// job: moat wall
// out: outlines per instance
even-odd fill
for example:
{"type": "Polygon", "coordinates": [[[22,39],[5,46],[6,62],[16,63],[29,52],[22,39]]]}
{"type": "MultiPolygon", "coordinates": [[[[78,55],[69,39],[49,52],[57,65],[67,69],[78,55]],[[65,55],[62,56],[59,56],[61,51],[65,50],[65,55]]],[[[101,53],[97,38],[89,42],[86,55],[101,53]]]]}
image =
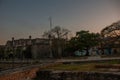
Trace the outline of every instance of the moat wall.
{"type": "Polygon", "coordinates": [[[71,71],[41,71],[37,72],[37,75],[35,79],[33,80],[120,80],[120,74],[114,73],[104,73],[100,72],[102,73],[98,72],[85,72],[71,71]]]}
{"type": "Polygon", "coordinates": [[[8,74],[6,74],[0,75],[0,80],[26,80],[30,79],[35,78],[36,74],[36,72],[40,69],[36,68],[32,68],[32,69],[20,71],[12,72],[8,74]]]}
{"type": "Polygon", "coordinates": [[[36,77],[36,73],[40,70],[43,70],[41,69],[46,68],[52,66],[58,65],[60,63],[48,63],[50,64],[41,65],[37,65],[29,66],[24,68],[20,68],[17,70],[13,70],[2,72],[1,72],[0,76],[0,80],[31,80],[36,77]]]}

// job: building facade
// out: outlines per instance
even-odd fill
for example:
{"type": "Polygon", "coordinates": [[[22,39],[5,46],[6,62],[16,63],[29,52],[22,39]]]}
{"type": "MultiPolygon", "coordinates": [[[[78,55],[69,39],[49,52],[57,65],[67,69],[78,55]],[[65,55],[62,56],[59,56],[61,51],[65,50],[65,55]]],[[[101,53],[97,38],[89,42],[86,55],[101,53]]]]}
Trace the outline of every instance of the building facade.
{"type": "Polygon", "coordinates": [[[30,35],[28,39],[23,39],[11,40],[7,41],[5,51],[6,53],[15,55],[16,56],[18,57],[16,58],[26,58],[26,56],[32,56],[30,58],[34,59],[38,59],[45,58],[49,57],[49,47],[50,49],[49,42],[49,41],[50,40],[41,38],[31,39],[31,37],[30,35]]]}

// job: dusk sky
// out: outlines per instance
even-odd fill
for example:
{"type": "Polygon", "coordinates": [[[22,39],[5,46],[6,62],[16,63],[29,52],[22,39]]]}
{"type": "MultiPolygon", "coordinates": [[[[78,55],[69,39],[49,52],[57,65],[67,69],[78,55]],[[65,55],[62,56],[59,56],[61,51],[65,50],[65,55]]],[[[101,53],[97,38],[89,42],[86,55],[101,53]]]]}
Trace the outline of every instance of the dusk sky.
{"type": "Polygon", "coordinates": [[[5,44],[7,40],[11,40],[11,37],[15,37],[15,39],[24,38],[28,38],[29,34],[30,35],[34,38],[41,37],[41,36],[45,30],[46,31],[49,30],[49,21],[48,19],[50,15],[52,18],[53,25],[52,27],[58,26],[58,25],[64,28],[66,28],[70,30],[73,34],[77,31],[84,30],[88,30],[91,32],[99,32],[105,27],[111,24],[120,20],[120,15],[119,8],[120,8],[118,0],[0,0],[0,44],[5,44]]]}

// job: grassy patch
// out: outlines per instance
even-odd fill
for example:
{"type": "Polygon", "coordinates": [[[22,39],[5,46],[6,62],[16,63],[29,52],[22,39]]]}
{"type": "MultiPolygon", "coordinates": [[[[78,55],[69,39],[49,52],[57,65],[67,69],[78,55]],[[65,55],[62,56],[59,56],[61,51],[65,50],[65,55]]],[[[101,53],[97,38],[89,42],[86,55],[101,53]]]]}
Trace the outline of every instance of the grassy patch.
{"type": "Polygon", "coordinates": [[[101,58],[111,58],[116,57],[120,57],[120,54],[116,54],[114,55],[101,55],[101,58]]]}
{"type": "Polygon", "coordinates": [[[55,70],[62,70],[65,71],[63,70],[74,71],[108,71],[108,69],[105,69],[97,68],[96,65],[116,65],[114,64],[119,65],[120,65],[120,60],[113,60],[111,61],[99,62],[87,63],[73,64],[60,64],[55,66],[49,67],[46,69],[55,70]]]}
{"type": "Polygon", "coordinates": [[[89,71],[94,70],[94,64],[61,64],[56,66],[50,67],[47,69],[56,70],[66,70],[73,71],[71,70],[84,71],[89,71]]]}

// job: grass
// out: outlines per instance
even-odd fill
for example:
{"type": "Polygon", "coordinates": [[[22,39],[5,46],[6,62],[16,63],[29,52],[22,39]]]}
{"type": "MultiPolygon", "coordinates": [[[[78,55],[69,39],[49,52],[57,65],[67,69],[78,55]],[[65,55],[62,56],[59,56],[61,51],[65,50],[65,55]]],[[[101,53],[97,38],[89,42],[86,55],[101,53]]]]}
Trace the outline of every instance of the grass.
{"type": "Polygon", "coordinates": [[[109,69],[105,69],[97,68],[96,65],[120,65],[120,60],[112,60],[112,61],[98,62],[87,63],[73,64],[59,64],[55,66],[50,67],[46,68],[52,70],[57,70],[70,71],[101,71],[99,72],[104,71],[109,71],[109,69]]]}
{"type": "Polygon", "coordinates": [[[120,52],[119,54],[111,55],[101,55],[101,58],[107,58],[116,57],[120,57],[120,52]]]}
{"type": "MultiPolygon", "coordinates": [[[[118,65],[119,64],[120,66],[120,60],[110,60],[112,61],[108,61],[96,62],[88,62],[84,63],[70,64],[62,64],[62,63],[47,67],[43,68],[45,69],[56,70],[62,70],[75,71],[109,71],[106,69],[101,69],[96,67],[96,65],[103,65],[101,66],[108,65],[118,65]]],[[[4,70],[5,69],[7,69],[12,68],[12,64],[10,63],[6,64],[4,63],[0,63],[0,68],[4,70]]],[[[19,67],[24,65],[28,65],[26,64],[14,64],[14,67],[19,67]]]]}
{"type": "Polygon", "coordinates": [[[90,65],[92,64],[81,65],[75,64],[62,64],[57,66],[55,66],[47,69],[58,70],[68,70],[73,71],[71,70],[84,71],[88,71],[93,69],[95,67],[90,65]]]}

